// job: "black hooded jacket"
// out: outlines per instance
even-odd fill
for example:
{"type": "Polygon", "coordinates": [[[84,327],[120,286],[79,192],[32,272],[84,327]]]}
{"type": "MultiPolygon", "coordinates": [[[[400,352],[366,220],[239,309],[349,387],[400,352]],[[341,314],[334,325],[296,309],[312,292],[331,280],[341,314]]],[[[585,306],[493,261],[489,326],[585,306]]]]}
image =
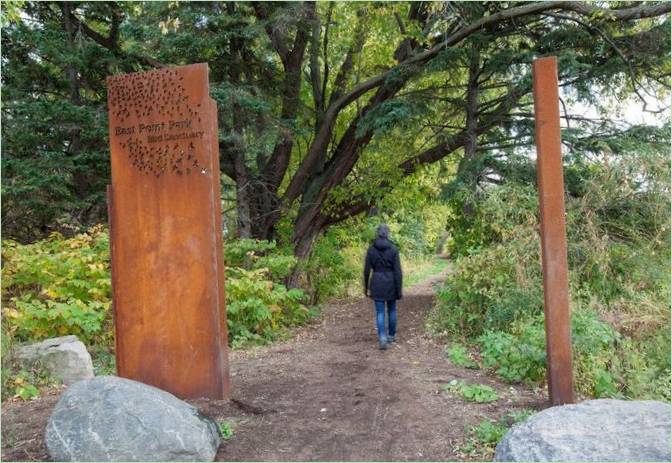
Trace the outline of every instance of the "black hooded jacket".
{"type": "Polygon", "coordinates": [[[382,238],[377,238],[369,248],[367,253],[364,270],[364,285],[365,293],[371,298],[375,300],[394,300],[401,299],[402,295],[402,274],[399,253],[396,247],[389,240],[382,238]],[[370,278],[371,271],[373,271],[372,277],[370,278]]]}

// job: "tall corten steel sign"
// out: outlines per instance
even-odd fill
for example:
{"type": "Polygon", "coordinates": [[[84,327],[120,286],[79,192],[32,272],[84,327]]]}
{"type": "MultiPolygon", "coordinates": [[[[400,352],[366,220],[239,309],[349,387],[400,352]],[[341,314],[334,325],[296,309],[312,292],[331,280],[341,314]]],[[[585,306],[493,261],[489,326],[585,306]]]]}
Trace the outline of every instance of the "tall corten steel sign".
{"type": "Polygon", "coordinates": [[[117,370],[119,375],[159,387],[183,398],[198,397],[227,398],[229,386],[226,315],[225,310],[216,103],[209,97],[208,64],[196,64],[135,74],[114,76],[107,79],[112,173],[112,183],[108,191],[117,370]]]}
{"type": "Polygon", "coordinates": [[[534,100],[537,158],[537,169],[540,205],[542,257],[544,284],[544,298],[547,353],[547,371],[549,392],[552,404],[556,405],[574,402],[569,301],[563,177],[561,153],[560,120],[558,101],[557,61],[554,56],[534,60],[533,67],[534,100]]]}

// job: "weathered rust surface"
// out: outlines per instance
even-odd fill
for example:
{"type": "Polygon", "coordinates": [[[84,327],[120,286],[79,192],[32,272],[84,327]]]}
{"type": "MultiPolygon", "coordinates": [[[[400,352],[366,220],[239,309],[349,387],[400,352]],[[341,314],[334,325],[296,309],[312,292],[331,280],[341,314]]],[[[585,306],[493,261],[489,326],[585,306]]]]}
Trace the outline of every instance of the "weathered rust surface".
{"type": "Polygon", "coordinates": [[[569,300],[563,176],[557,71],[557,61],[554,56],[534,60],[533,67],[534,101],[537,157],[537,169],[540,205],[542,257],[544,288],[545,319],[547,354],[547,373],[548,385],[551,402],[555,405],[574,402],[569,300]]]}
{"type": "Polygon", "coordinates": [[[108,191],[109,205],[117,370],[119,375],[159,387],[183,398],[199,397],[224,398],[228,397],[229,383],[220,195],[216,103],[208,97],[208,68],[205,63],[141,73],[108,77],[109,132],[111,148],[112,184],[108,191]]]}

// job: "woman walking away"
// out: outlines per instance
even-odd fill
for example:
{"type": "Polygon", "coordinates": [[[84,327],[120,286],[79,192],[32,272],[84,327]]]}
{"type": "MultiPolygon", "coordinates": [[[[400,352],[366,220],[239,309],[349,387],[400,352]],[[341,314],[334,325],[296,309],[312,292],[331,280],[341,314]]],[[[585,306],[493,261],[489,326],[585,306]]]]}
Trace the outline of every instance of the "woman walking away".
{"type": "Polygon", "coordinates": [[[369,248],[367,254],[364,269],[364,289],[365,295],[373,299],[375,304],[377,328],[380,349],[385,350],[388,344],[395,341],[397,320],[396,301],[402,297],[402,274],[399,253],[396,247],[389,239],[389,227],[382,223],[377,230],[377,237],[369,248]],[[385,326],[385,307],[386,303],[388,315],[388,330],[385,326]]]}

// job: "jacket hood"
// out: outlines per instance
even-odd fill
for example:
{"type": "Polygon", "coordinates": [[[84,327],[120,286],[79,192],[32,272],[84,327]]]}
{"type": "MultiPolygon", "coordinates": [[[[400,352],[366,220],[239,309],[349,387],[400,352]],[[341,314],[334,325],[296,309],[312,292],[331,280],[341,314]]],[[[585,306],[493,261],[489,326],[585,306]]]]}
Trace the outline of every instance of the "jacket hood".
{"type": "Polygon", "coordinates": [[[392,246],[389,240],[382,238],[378,238],[374,240],[373,244],[375,248],[381,251],[383,251],[391,247],[392,246]]]}

